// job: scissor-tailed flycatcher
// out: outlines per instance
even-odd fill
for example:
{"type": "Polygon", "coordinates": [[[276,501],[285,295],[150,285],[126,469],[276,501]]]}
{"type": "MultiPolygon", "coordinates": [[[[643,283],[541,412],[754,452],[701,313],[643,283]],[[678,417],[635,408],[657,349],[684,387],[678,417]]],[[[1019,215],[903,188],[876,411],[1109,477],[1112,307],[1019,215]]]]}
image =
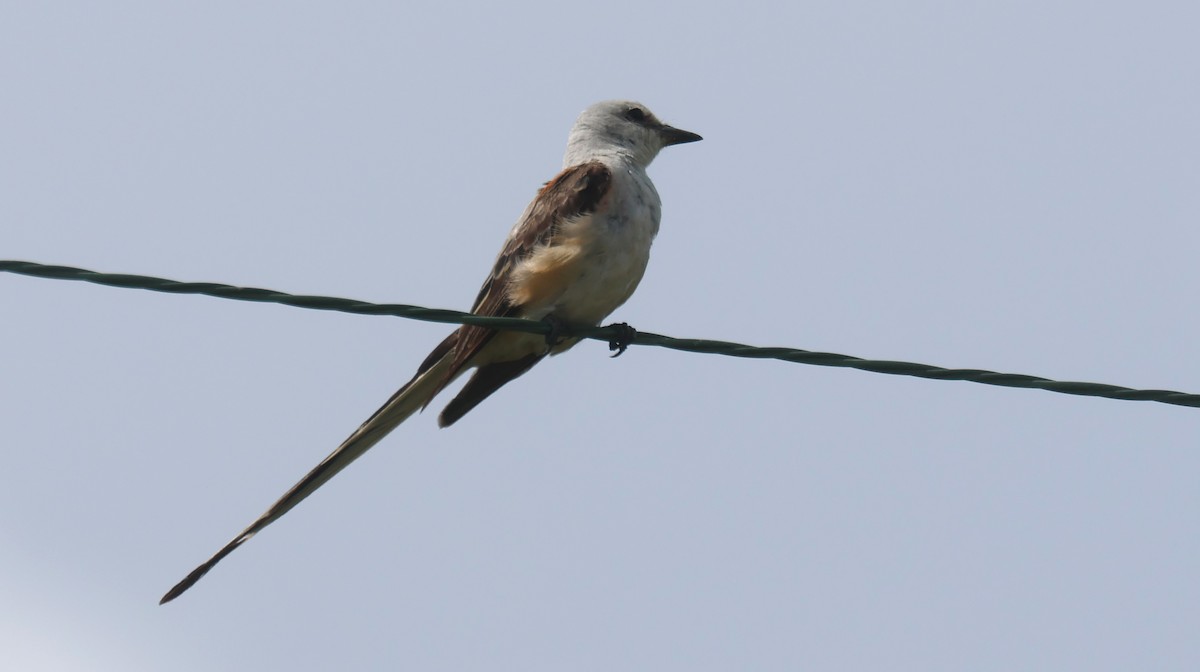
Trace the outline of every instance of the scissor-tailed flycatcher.
{"type": "MultiPolygon", "coordinates": [[[[630,297],[644,275],[652,241],[660,228],[661,200],[645,169],[664,146],[699,141],[702,136],[663,124],[644,105],[627,101],[607,101],[588,107],[578,118],[569,136],[562,172],[545,184],[511,231],[471,310],[474,314],[545,320],[571,327],[595,326],[630,297]]],[[[454,331],[429,354],[411,379],[325,459],[281,497],[269,510],[164,595],[160,604],[177,598],[227,555],[298,504],[418,410],[424,408],[443,389],[468,369],[476,370],[463,388],[439,415],[439,426],[450,426],[504,384],[520,376],[547,355],[562,353],[578,341],[572,338],[552,345],[544,336],[519,332],[501,332],[465,325],[454,331]]]]}

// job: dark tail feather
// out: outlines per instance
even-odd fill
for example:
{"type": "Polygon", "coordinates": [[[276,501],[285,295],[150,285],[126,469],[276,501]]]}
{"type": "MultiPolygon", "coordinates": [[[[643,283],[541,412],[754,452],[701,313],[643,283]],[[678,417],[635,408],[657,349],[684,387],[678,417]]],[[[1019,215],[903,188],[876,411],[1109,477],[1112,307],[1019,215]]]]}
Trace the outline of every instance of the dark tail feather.
{"type": "Polygon", "coordinates": [[[208,560],[199,566],[163,596],[160,605],[171,601],[190,588],[221,560],[274,521],[281,517],[373,446],[403,421],[425,406],[446,375],[452,361],[445,354],[447,343],[453,343],[451,336],[423,364],[417,375],[395,394],[335,450],[290,489],[260,517],[208,560]]]}
{"type": "Polygon", "coordinates": [[[539,354],[512,361],[495,363],[478,368],[460,392],[445,408],[439,416],[439,426],[444,428],[450,426],[481,402],[505,384],[525,373],[546,355],[539,354]]]}
{"type": "Polygon", "coordinates": [[[161,599],[159,603],[161,605],[173,600],[189,589],[197,582],[213,567],[225,557],[243,543],[251,538],[253,534],[240,536],[229,543],[207,561],[196,568],[166,593],[161,599]]]}

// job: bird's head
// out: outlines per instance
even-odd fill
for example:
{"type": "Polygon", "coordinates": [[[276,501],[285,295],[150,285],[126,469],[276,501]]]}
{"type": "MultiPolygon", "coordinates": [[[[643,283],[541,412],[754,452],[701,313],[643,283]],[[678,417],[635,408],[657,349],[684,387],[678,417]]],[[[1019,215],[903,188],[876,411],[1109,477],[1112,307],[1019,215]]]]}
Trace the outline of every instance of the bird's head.
{"type": "Polygon", "coordinates": [[[648,166],[662,148],[671,145],[698,141],[702,139],[700,135],[664,124],[644,105],[631,101],[614,100],[593,104],[582,112],[576,121],[569,136],[565,165],[572,165],[607,155],[627,156],[642,167],[648,166]]]}

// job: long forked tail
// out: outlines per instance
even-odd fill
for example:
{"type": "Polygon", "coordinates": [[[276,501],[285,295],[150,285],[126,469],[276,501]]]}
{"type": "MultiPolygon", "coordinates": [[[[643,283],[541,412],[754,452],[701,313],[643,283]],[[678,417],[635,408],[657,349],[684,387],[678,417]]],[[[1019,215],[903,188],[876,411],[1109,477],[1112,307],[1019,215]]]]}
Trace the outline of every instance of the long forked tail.
{"type": "Polygon", "coordinates": [[[285,514],[360,456],[415,412],[423,408],[444,385],[452,363],[453,357],[444,354],[452,344],[453,334],[425,362],[416,376],[397,392],[335,450],[290,489],[261,516],[209,559],[195,569],[162,597],[159,604],[165,604],[188,590],[221,560],[260,531],[285,514]],[[440,349],[442,356],[437,358],[440,349]]]}

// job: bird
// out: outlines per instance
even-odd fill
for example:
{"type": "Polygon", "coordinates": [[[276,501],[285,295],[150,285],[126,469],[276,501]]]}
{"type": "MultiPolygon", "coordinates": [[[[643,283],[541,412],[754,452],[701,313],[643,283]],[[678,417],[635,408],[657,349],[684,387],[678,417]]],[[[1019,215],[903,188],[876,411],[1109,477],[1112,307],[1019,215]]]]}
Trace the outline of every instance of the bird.
{"type": "Polygon", "coordinates": [[[573,328],[594,327],[628,300],[642,280],[661,218],[661,199],[645,170],[664,147],[702,140],[700,135],[662,123],[644,104],[625,100],[609,100],[590,105],[579,115],[569,133],[561,172],[542,186],[509,233],[471,308],[472,314],[546,321],[551,325],[550,336],[461,325],[434,348],[417,369],[415,375],[333,451],[256,520],[161,597],[160,604],[170,602],[189,589],[225,557],[301,502],[416,412],[424,409],[441,392],[465,372],[472,371],[470,378],[438,416],[439,427],[451,426],[486,398],[548,356],[560,354],[575,345],[579,339],[557,335],[573,328]]]}

